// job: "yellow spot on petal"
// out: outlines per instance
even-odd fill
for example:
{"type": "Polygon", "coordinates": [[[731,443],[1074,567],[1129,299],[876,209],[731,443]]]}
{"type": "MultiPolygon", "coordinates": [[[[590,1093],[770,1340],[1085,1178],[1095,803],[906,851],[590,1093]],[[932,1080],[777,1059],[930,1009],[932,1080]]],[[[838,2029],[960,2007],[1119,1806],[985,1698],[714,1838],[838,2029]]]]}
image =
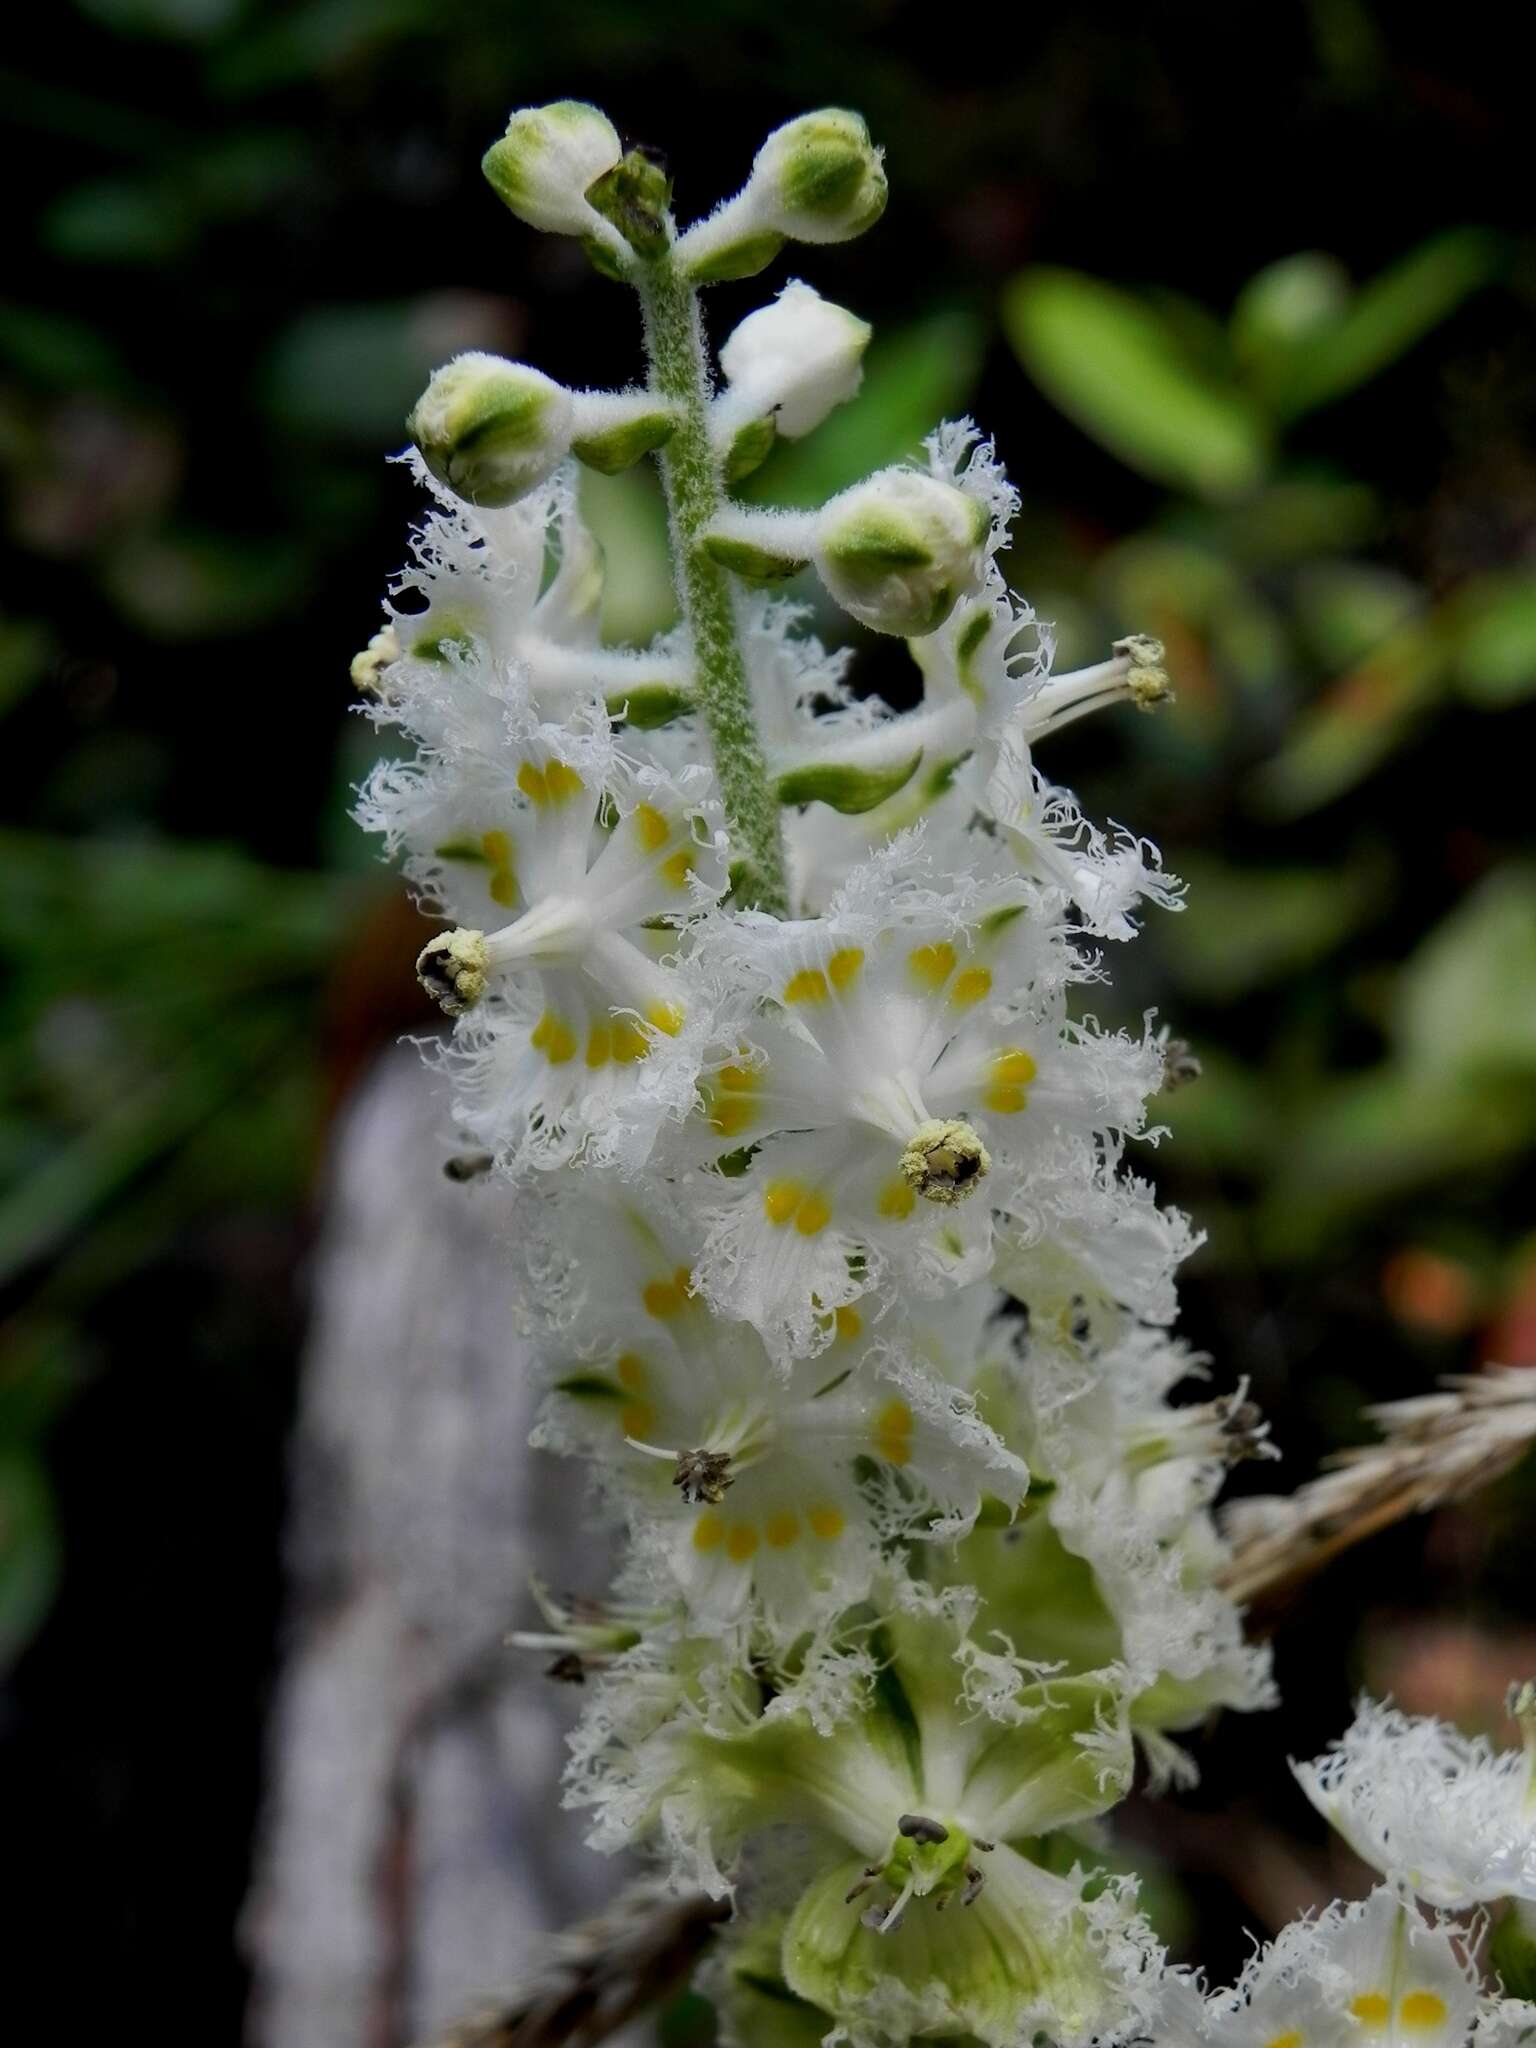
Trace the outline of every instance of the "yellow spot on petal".
{"type": "Polygon", "coordinates": [[[1358,1994],[1350,2003],[1350,2012],[1367,2026],[1376,2027],[1384,2025],[1391,2016],[1391,2002],[1387,1994],[1377,1991],[1358,1994]]]}
{"type": "Polygon", "coordinates": [[[921,988],[929,992],[936,992],[944,985],[957,963],[954,947],[946,941],[913,949],[908,956],[908,965],[913,978],[921,988]]]}
{"type": "Polygon", "coordinates": [[[534,1048],[543,1052],[551,1065],[564,1064],[574,1057],[577,1047],[576,1035],[568,1023],[555,1012],[545,1010],[530,1035],[530,1042],[534,1048]]]}
{"type": "Polygon", "coordinates": [[[832,1212],[831,1204],[820,1191],[812,1191],[806,1195],[795,1217],[795,1228],[801,1234],[808,1237],[819,1234],[830,1219],[832,1212]]]}
{"type": "Polygon", "coordinates": [[[862,1318],[858,1310],[850,1305],[845,1305],[837,1308],[835,1312],[836,1337],[840,1340],[851,1340],[857,1337],[862,1329],[862,1318]]]}
{"type": "Polygon", "coordinates": [[[692,1539],[694,1548],[702,1552],[707,1552],[719,1546],[724,1536],[724,1518],[713,1509],[706,1508],[700,1514],[694,1527],[692,1539]]]}
{"type": "Polygon", "coordinates": [[[817,1505],[808,1510],[807,1519],[814,1534],[823,1540],[833,1540],[841,1534],[845,1526],[845,1518],[841,1511],[829,1505],[817,1505]]]}
{"type": "Polygon", "coordinates": [[[564,803],[581,791],[583,787],[581,776],[568,765],[558,760],[551,760],[545,770],[544,776],[549,802],[556,804],[564,803]]]}
{"type": "Polygon", "coordinates": [[[621,1385],[631,1391],[638,1391],[644,1384],[646,1370],[644,1360],[632,1353],[625,1353],[616,1360],[615,1373],[621,1385]]]}
{"type": "Polygon", "coordinates": [[[1444,2001],[1435,1993],[1419,1990],[1408,1993],[1401,2001],[1400,2017],[1404,2026],[1429,2028],[1443,2025],[1447,2017],[1447,2008],[1444,2001]]]}
{"type": "Polygon", "coordinates": [[[623,1435],[646,1441],[654,1427],[655,1415],[653,1408],[643,1401],[624,1405],[620,1412],[620,1425],[623,1435]]]}
{"type": "Polygon", "coordinates": [[[958,975],[950,992],[949,1000],[952,1005],[958,1007],[969,1007],[985,998],[991,992],[992,978],[991,971],[984,967],[971,967],[964,970],[958,975]]]}
{"type": "Polygon", "coordinates": [[[748,1129],[756,1119],[756,1110],[751,1101],[738,1097],[718,1101],[714,1106],[710,1120],[712,1129],[718,1134],[724,1136],[738,1136],[748,1129]]]}
{"type": "Polygon", "coordinates": [[[756,1528],[750,1523],[736,1522],[729,1525],[725,1535],[725,1547],[727,1555],[735,1562],[743,1563],[752,1557],[759,1547],[759,1538],[756,1528]]]}
{"type": "Polygon", "coordinates": [[[787,1224],[800,1204],[804,1191],[798,1182],[791,1181],[774,1181],[765,1186],[763,1197],[764,1212],[769,1222],[778,1227],[787,1224]]]}
{"type": "Polygon", "coordinates": [[[609,1025],[604,1022],[594,1022],[590,1028],[584,1063],[590,1068],[597,1069],[607,1063],[611,1056],[612,1046],[612,1035],[609,1025]]]}
{"type": "Polygon", "coordinates": [[[846,990],[857,978],[865,957],[863,948],[844,948],[833,953],[827,963],[827,975],[834,987],[841,992],[846,990]]]}
{"type": "Polygon", "coordinates": [[[549,801],[549,793],[545,774],[537,765],[529,761],[525,761],[520,765],[516,779],[519,790],[533,802],[542,805],[549,801]]]}
{"type": "Polygon", "coordinates": [[[646,1021],[656,1030],[667,1036],[676,1036],[682,1029],[685,1013],[680,1005],[669,1002],[657,1002],[647,1007],[645,1013],[646,1021]]]}
{"type": "Polygon", "coordinates": [[[915,1206],[917,1197],[912,1187],[901,1177],[889,1182],[877,1198],[878,1213],[883,1217],[894,1220],[900,1220],[910,1215],[915,1206]]]}
{"type": "Polygon", "coordinates": [[[1022,1048],[1005,1048],[995,1055],[990,1064],[990,1086],[984,1091],[983,1102],[988,1109],[999,1114],[1015,1114],[1027,1107],[1027,1090],[1037,1073],[1037,1065],[1031,1054],[1022,1048]]]}
{"type": "Polygon", "coordinates": [[[820,1003],[827,1000],[828,990],[825,976],[819,969],[804,969],[792,976],[785,986],[783,993],[783,1001],[789,1005],[800,1003],[820,1003]]]}
{"type": "Polygon", "coordinates": [[[679,1313],[687,1303],[687,1274],[683,1273],[683,1283],[680,1287],[677,1280],[655,1280],[647,1283],[642,1290],[642,1303],[647,1313],[656,1319],[667,1319],[679,1313]]]}
{"type": "Polygon", "coordinates": [[[641,802],[633,813],[634,826],[641,845],[646,851],[655,851],[664,844],[670,835],[670,827],[664,815],[652,805],[641,802]]]}
{"type": "Polygon", "coordinates": [[[650,1040],[637,1021],[627,1017],[615,1017],[612,1026],[612,1058],[619,1063],[632,1064],[645,1058],[650,1050],[650,1040]]]}
{"type": "Polygon", "coordinates": [[[1264,2044],[1264,2048],[1304,2048],[1304,2036],[1300,2031],[1294,2029],[1274,2037],[1268,2042],[1264,2044]]]}
{"type": "Polygon", "coordinates": [[[898,1465],[909,1463],[911,1456],[911,1437],[915,1423],[910,1408],[901,1399],[893,1399],[878,1411],[874,1418],[873,1440],[876,1449],[886,1461],[898,1465]]]}
{"type": "Polygon", "coordinates": [[[800,1532],[799,1520],[794,1512],[786,1509],[775,1512],[768,1517],[764,1526],[764,1536],[769,1546],[778,1549],[787,1548],[797,1540],[800,1532]]]}
{"type": "Polygon", "coordinates": [[[684,888],[695,864],[694,855],[689,849],[683,848],[674,853],[661,863],[659,871],[664,880],[672,887],[684,888]]]}
{"type": "Polygon", "coordinates": [[[759,1085],[760,1075],[756,1070],[732,1064],[719,1069],[715,1079],[720,1088],[736,1092],[750,1092],[759,1085]]]}
{"type": "Polygon", "coordinates": [[[512,907],[516,902],[518,893],[511,840],[505,831],[491,830],[481,836],[481,850],[492,871],[487,888],[493,900],[503,907],[512,907]]]}

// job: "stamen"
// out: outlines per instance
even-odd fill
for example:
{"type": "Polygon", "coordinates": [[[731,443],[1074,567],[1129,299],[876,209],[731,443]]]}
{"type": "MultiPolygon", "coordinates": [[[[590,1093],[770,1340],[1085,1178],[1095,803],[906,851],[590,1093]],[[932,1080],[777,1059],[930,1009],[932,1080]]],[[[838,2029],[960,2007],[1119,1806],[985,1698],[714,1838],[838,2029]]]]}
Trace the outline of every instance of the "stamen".
{"type": "Polygon", "coordinates": [[[484,933],[475,929],[459,928],[435,935],[420,952],[415,965],[419,983],[448,1016],[458,1016],[474,1006],[485,993],[488,960],[484,933]]]}
{"type": "Polygon", "coordinates": [[[443,1170],[446,1177],[455,1182],[465,1183],[489,1173],[494,1164],[494,1155],[488,1152],[472,1152],[453,1155],[444,1161],[443,1170]]]}
{"type": "Polygon", "coordinates": [[[963,1121],[930,1119],[919,1126],[900,1157],[899,1168],[906,1183],[925,1199],[950,1206],[965,1199],[991,1167],[991,1157],[976,1132],[963,1121]]]}
{"type": "Polygon", "coordinates": [[[898,1818],[897,1829],[899,1834],[921,1845],[936,1845],[949,1839],[949,1830],[940,1823],[923,1815],[905,1812],[898,1818]]]}
{"type": "Polygon", "coordinates": [[[729,1454],[700,1448],[678,1452],[672,1484],[680,1489],[684,1502],[690,1505],[720,1505],[725,1493],[734,1482],[729,1454]]]}

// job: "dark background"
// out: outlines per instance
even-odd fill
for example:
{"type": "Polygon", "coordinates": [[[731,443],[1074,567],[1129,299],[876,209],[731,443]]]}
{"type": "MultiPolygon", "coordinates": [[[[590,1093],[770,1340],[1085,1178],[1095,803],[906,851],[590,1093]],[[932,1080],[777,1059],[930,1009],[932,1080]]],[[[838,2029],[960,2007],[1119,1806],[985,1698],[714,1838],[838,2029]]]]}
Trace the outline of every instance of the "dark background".
{"type": "MultiPolygon", "coordinates": [[[[347,666],[403,553],[412,489],[383,462],[431,365],[465,345],[517,352],[573,384],[625,383],[639,369],[630,305],[566,244],[536,237],[498,207],[476,166],[511,106],[575,94],[669,156],[684,220],[736,186],[766,129],[821,102],[857,105],[888,150],[889,214],[858,244],[801,252],[793,270],[876,323],[866,399],[762,476],[765,495],[810,494],[903,453],[940,411],[976,411],[1026,496],[1010,573],[1061,633],[1068,665],[1132,628],[1167,639],[1181,701],[1163,718],[1084,724],[1047,754],[1090,812],[1150,833],[1194,886],[1189,910],[1116,959],[1122,1016],[1154,1001],[1206,1062],[1146,1168],[1211,1234],[1186,1279],[1186,1328],[1226,1380],[1250,1373],[1297,1485],[1324,1451],[1370,1434],[1360,1409],[1491,1357],[1536,1363],[1530,1143],[1536,1124],[1536,888],[1527,841],[1536,665],[1536,406],[1528,80],[1505,8],[1368,5],[971,10],[902,4],[635,0],[539,8],[461,0],[81,0],[39,11],[1,83],[10,225],[0,304],[0,715],[4,715],[0,1129],[0,1791],[31,1956],[63,1955],[35,1984],[81,2038],[123,2013],[186,2012],[203,2039],[235,2033],[245,1985],[232,1929],[245,1884],[278,1622],[283,1470],[327,1122],[361,1067],[420,1013],[412,985],[413,914],[344,816],[373,739],[348,713],[347,666]],[[1080,377],[1130,304],[1135,337],[1108,410],[1080,377]],[[1168,380],[1217,407],[1169,437],[1168,380]],[[1303,251],[1291,298],[1248,281],[1303,251]],[[1038,266],[1106,281],[1127,297],[1099,300],[1038,266]],[[1024,314],[1054,292],[1051,336],[1024,314]]],[[[1328,1853],[1283,1766],[1339,1730],[1359,1682],[1494,1730],[1504,1682],[1536,1664],[1530,1475],[1359,1550],[1310,1593],[1278,1637],[1283,1712],[1215,1729],[1183,1815],[1131,1819],[1167,1866],[1160,1910],[1220,1975],[1241,1963],[1258,1894],[1289,1910],[1328,1853]]],[[[623,479],[592,500],[610,551],[656,544],[655,497],[623,479]]],[[[664,621],[666,587],[642,578],[613,604],[614,633],[664,621]]],[[[717,337],[763,293],[749,283],[712,299],[717,337]]],[[[860,673],[899,697],[901,656],[884,649],[860,673]]]]}

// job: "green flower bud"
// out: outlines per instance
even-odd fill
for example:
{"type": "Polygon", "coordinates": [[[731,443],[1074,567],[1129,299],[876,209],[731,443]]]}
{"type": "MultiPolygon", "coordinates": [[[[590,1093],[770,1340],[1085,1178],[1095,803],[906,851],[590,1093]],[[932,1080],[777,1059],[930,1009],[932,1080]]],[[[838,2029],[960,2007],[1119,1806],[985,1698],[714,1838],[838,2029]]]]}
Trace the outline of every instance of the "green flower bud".
{"type": "Polygon", "coordinates": [[[759,223],[791,238],[812,243],[836,243],[859,235],[878,220],[886,205],[887,187],[879,150],[875,149],[861,115],[833,107],[803,116],[773,131],[757,154],[748,187],[759,223]]]}
{"type": "Polygon", "coordinates": [[[989,519],[985,506],[960,488],[920,471],[895,468],[882,471],[829,500],[814,521],[812,557],[830,593],[855,617],[874,630],[909,637],[927,635],[943,624],[959,599],[980,589],[989,519]]]}
{"type": "Polygon", "coordinates": [[[434,476],[468,503],[495,508],[513,503],[546,480],[570,451],[574,414],[572,396],[561,386],[531,367],[474,351],[456,358],[436,373],[407,421],[408,430],[434,476]]]}
{"type": "Polygon", "coordinates": [[[582,236],[605,230],[586,196],[589,186],[619,162],[624,152],[617,132],[600,109],[579,101],[567,100],[512,113],[504,137],[490,147],[481,161],[484,174],[500,198],[519,218],[546,232],[582,236]]]}
{"type": "Polygon", "coordinates": [[[719,363],[731,388],[725,401],[733,415],[763,416],[771,413],[777,433],[792,440],[812,432],[835,408],[855,396],[862,380],[862,358],[872,333],[869,325],[797,280],[787,284],[774,302],[751,314],[737,326],[720,350],[719,363]]]}

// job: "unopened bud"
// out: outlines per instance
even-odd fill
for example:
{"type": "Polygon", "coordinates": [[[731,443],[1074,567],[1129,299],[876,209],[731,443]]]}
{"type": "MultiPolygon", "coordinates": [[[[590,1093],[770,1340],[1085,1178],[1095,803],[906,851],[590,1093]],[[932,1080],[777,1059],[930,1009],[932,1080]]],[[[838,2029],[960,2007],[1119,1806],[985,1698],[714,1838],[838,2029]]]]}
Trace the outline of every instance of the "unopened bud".
{"type": "Polygon", "coordinates": [[[488,961],[484,933],[475,929],[458,928],[435,935],[422,950],[416,962],[416,974],[423,988],[449,1016],[457,1016],[472,1008],[484,994],[488,961]]]}
{"type": "Polygon", "coordinates": [[[830,593],[856,618],[876,631],[911,637],[927,635],[943,624],[959,599],[981,587],[989,517],[984,504],[956,486],[920,471],[893,467],[841,493],[821,509],[814,522],[812,558],[830,593]]]}
{"type": "Polygon", "coordinates": [[[872,331],[867,323],[822,297],[813,288],[797,281],[787,284],[774,302],[756,311],[739,324],[720,350],[719,362],[731,388],[727,402],[733,412],[756,418],[772,413],[777,433],[792,440],[812,432],[836,406],[855,396],[862,379],[862,359],[872,331]]]}
{"type": "Polygon", "coordinates": [[[803,116],[774,130],[757,153],[748,187],[760,224],[793,239],[813,243],[836,243],[858,236],[878,220],[886,204],[887,186],[879,152],[873,145],[861,115],[833,107],[803,116]]]}
{"type": "Polygon", "coordinates": [[[617,132],[602,111],[584,102],[568,100],[512,113],[504,137],[490,147],[481,161],[484,174],[500,198],[519,218],[544,231],[584,237],[601,228],[601,221],[585,195],[590,185],[619,162],[624,152],[617,132]]]}
{"type": "Polygon", "coordinates": [[[436,373],[406,423],[431,473],[458,496],[477,506],[502,507],[517,500],[546,480],[570,451],[574,416],[573,398],[562,386],[531,367],[485,353],[471,352],[455,358],[436,373]]]}

